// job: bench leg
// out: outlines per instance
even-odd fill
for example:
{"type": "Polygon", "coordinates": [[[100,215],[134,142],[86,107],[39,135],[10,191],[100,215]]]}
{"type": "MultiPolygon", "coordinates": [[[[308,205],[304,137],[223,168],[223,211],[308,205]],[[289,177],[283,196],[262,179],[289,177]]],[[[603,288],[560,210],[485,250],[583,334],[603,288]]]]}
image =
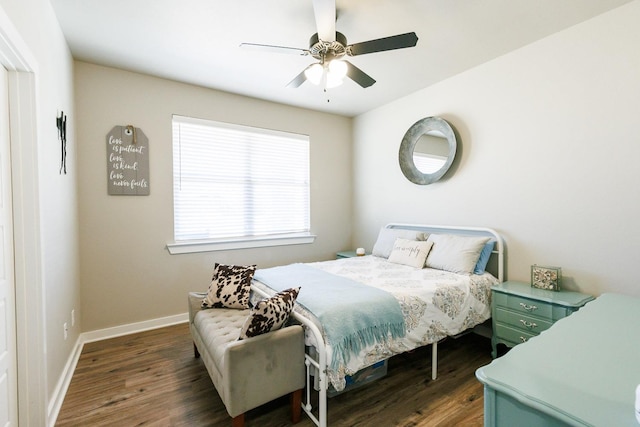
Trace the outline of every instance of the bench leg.
{"type": "Polygon", "coordinates": [[[193,344],[194,354],[194,358],[199,358],[200,356],[200,354],[194,342],[193,344]]]}
{"type": "Polygon", "coordinates": [[[238,415],[232,419],[232,427],[244,427],[244,414],[239,414],[241,415],[238,415]]]}
{"type": "Polygon", "coordinates": [[[303,389],[299,389],[291,393],[291,415],[292,423],[295,424],[299,422],[301,418],[301,414],[302,408],[301,406],[303,389]]]}

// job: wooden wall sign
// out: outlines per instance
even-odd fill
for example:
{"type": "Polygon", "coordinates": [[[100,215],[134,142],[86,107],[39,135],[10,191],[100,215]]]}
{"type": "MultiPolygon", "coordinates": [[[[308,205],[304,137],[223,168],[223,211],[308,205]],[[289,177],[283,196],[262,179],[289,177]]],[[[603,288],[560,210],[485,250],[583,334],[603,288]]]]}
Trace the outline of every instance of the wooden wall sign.
{"type": "Polygon", "coordinates": [[[109,195],[150,195],[149,178],[149,150],[148,139],[140,129],[130,126],[115,126],[106,136],[107,150],[107,171],[108,191],[109,195]]]}

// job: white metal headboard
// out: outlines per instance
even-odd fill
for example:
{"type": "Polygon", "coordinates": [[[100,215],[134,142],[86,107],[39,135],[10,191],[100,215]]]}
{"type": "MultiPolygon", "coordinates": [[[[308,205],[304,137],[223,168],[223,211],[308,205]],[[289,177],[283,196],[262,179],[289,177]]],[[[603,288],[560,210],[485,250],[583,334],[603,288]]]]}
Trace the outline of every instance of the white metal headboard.
{"type": "Polygon", "coordinates": [[[500,282],[504,282],[504,244],[500,235],[494,229],[479,227],[455,226],[433,225],[414,224],[390,223],[385,226],[385,228],[396,229],[409,229],[431,234],[452,234],[468,236],[473,236],[488,237],[496,243],[490,259],[487,270],[495,276],[500,282]]]}

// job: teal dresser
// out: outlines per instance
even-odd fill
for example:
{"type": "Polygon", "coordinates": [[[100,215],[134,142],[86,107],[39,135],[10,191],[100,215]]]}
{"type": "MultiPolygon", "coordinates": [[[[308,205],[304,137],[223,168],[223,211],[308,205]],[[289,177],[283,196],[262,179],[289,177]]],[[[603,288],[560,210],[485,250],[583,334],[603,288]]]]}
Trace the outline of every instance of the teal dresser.
{"type": "Polygon", "coordinates": [[[592,296],[576,292],[566,291],[552,291],[535,288],[526,283],[512,281],[508,281],[492,287],[492,324],[493,328],[492,345],[492,356],[497,358],[497,344],[501,343],[511,347],[526,341],[531,338],[550,328],[556,321],[569,315],[594,298],[592,296]]]}
{"type": "Polygon", "coordinates": [[[532,338],[525,344],[516,346],[503,356],[476,371],[476,376],[484,385],[484,427],[512,427],[516,426],[537,427],[570,426],[638,427],[634,412],[635,390],[640,381],[640,298],[614,294],[603,294],[573,314],[556,322],[553,327],[538,336],[532,338]]]}

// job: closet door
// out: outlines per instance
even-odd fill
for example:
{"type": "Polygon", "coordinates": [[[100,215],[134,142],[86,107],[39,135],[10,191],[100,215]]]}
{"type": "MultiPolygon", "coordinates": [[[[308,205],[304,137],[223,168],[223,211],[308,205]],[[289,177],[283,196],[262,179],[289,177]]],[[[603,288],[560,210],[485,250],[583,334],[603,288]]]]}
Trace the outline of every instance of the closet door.
{"type": "Polygon", "coordinates": [[[13,227],[11,181],[11,161],[9,129],[9,109],[7,71],[0,65],[0,427],[14,427],[18,426],[16,343],[14,262],[13,227]]]}

